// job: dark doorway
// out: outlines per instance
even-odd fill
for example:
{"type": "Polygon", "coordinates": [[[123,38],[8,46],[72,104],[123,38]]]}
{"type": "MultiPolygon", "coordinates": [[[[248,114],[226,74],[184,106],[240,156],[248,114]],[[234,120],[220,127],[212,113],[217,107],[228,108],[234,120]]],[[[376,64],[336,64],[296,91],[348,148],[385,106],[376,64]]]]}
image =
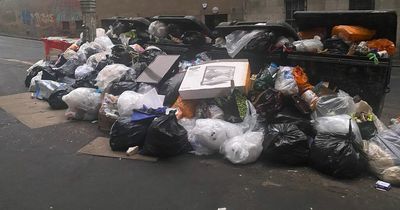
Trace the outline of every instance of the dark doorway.
{"type": "Polygon", "coordinates": [[[211,30],[214,30],[217,25],[222,22],[227,22],[228,20],[228,15],[226,14],[218,14],[214,15],[205,15],[205,23],[207,27],[211,30]]]}

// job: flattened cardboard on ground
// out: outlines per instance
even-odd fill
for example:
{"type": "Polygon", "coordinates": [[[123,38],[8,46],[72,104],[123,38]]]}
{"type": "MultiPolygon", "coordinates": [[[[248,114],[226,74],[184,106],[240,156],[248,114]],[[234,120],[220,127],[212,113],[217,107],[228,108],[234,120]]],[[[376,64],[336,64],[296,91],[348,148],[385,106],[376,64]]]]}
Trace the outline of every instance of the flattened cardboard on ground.
{"type": "Polygon", "coordinates": [[[109,145],[109,139],[104,137],[98,137],[92,141],[88,144],[79,150],[78,153],[81,154],[96,156],[105,157],[115,158],[119,158],[135,160],[140,160],[153,162],[157,161],[157,158],[146,156],[145,156],[138,154],[130,156],[127,156],[125,152],[118,152],[112,151],[109,145]]]}
{"type": "Polygon", "coordinates": [[[18,94],[5,96],[0,97],[0,107],[8,113],[15,117],[19,121],[27,126],[32,129],[50,126],[68,122],[68,120],[65,116],[65,110],[52,110],[49,106],[47,102],[31,98],[31,93],[22,93],[18,94]]]}
{"type": "Polygon", "coordinates": [[[179,89],[179,93],[183,100],[202,99],[229,96],[233,87],[237,88],[246,94],[250,87],[250,76],[251,72],[248,60],[244,59],[230,59],[228,60],[217,60],[205,63],[205,64],[190,67],[187,71],[179,89]],[[227,80],[223,80],[218,82],[212,81],[221,78],[225,78],[226,76],[227,80]],[[224,72],[225,77],[221,77],[220,72],[224,72]],[[210,75],[207,80],[206,74],[210,75]]]}
{"type": "Polygon", "coordinates": [[[136,82],[140,82],[154,84],[158,84],[164,77],[169,71],[171,71],[174,66],[177,62],[180,56],[178,55],[158,55],[155,59],[143,72],[137,79],[136,82]]]}

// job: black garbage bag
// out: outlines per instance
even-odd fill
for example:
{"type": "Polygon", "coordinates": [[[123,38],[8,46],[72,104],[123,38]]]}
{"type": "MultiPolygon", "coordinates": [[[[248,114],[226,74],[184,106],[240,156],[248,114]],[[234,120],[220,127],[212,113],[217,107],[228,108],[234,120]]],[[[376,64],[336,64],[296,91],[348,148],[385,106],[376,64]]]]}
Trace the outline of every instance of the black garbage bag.
{"type": "Polygon", "coordinates": [[[137,62],[135,63],[134,63],[132,67],[135,71],[137,75],[143,74],[142,73],[147,67],[148,66],[146,62],[137,62]]]}
{"type": "Polygon", "coordinates": [[[120,118],[115,122],[111,128],[110,135],[110,146],[113,151],[126,151],[129,147],[138,146],[141,148],[143,147],[146,137],[148,127],[151,125],[153,119],[148,119],[140,121],[132,122],[130,117],[128,118],[120,118]]]}
{"type": "Polygon", "coordinates": [[[378,134],[377,129],[373,121],[367,121],[365,122],[357,123],[358,126],[360,130],[361,136],[363,140],[368,140],[374,137],[378,134]]]}
{"type": "Polygon", "coordinates": [[[42,67],[38,66],[34,68],[27,74],[27,75],[24,82],[25,86],[26,87],[28,88],[30,86],[32,78],[36,76],[41,70],[42,72],[42,67]]]}
{"type": "Polygon", "coordinates": [[[154,119],[147,131],[147,135],[143,149],[140,153],[144,155],[147,155],[159,157],[169,157],[174,156],[188,152],[192,150],[191,145],[188,140],[188,134],[184,127],[179,124],[175,115],[175,112],[171,111],[169,114],[158,118],[154,119]]]}
{"type": "Polygon", "coordinates": [[[74,88],[84,87],[91,88],[96,88],[95,83],[96,85],[96,80],[98,72],[94,71],[92,71],[84,76],[83,78],[76,80],[74,85],[71,86],[74,88]]]}
{"type": "Polygon", "coordinates": [[[165,97],[163,105],[166,106],[171,107],[176,101],[179,96],[179,89],[185,75],[185,72],[182,72],[178,73],[169,79],[165,81],[162,85],[157,88],[157,92],[161,95],[165,95],[165,97]]]}
{"type": "Polygon", "coordinates": [[[252,101],[256,109],[258,114],[263,118],[267,119],[271,119],[275,117],[278,112],[283,108],[283,95],[281,92],[271,88],[270,88],[255,96],[252,101]]]}
{"type": "Polygon", "coordinates": [[[272,32],[268,32],[264,33],[258,34],[260,35],[256,37],[247,44],[246,49],[254,51],[265,51],[265,50],[270,48],[272,45],[276,43],[276,37],[274,33],[272,32]]]}
{"type": "Polygon", "coordinates": [[[131,53],[134,51],[131,47],[123,45],[115,45],[112,49],[112,54],[111,59],[114,63],[119,64],[123,64],[127,66],[131,66],[132,64],[132,57],[131,53]]]}
{"type": "Polygon", "coordinates": [[[361,147],[355,140],[355,136],[352,130],[351,123],[349,123],[349,134],[333,133],[317,133],[313,143],[311,144],[310,157],[310,162],[313,167],[322,172],[335,177],[340,178],[354,178],[360,175],[364,171],[366,164],[366,159],[364,155],[358,151],[362,151],[361,147]]]}
{"type": "Polygon", "coordinates": [[[196,31],[186,31],[182,36],[182,40],[184,44],[189,44],[193,46],[194,47],[198,47],[202,46],[206,43],[206,39],[204,35],[200,32],[196,31]]]}
{"type": "Polygon", "coordinates": [[[42,80],[48,80],[57,81],[58,79],[58,73],[49,66],[45,66],[44,68],[43,66],[42,73],[42,80]]]}
{"type": "Polygon", "coordinates": [[[339,54],[343,55],[348,53],[349,49],[349,45],[345,43],[342,39],[338,38],[329,38],[325,40],[323,44],[324,44],[325,49],[327,49],[330,54],[339,54]]]}
{"type": "Polygon", "coordinates": [[[72,91],[69,89],[61,89],[57,90],[50,95],[47,101],[50,107],[55,110],[67,109],[68,107],[68,106],[62,99],[63,96],[68,94],[68,93],[72,91]]]}
{"type": "Polygon", "coordinates": [[[156,48],[152,48],[154,49],[148,49],[144,52],[140,54],[139,55],[136,62],[134,63],[138,62],[142,63],[143,62],[147,64],[145,65],[150,65],[155,59],[158,55],[166,55],[166,53],[156,48]]]}
{"type": "Polygon", "coordinates": [[[216,98],[215,101],[215,102],[219,108],[221,108],[224,112],[224,120],[228,122],[235,123],[239,123],[243,121],[243,120],[240,115],[239,109],[235,95],[235,94],[230,95],[232,96],[216,98]]]}
{"type": "Polygon", "coordinates": [[[67,60],[64,56],[62,53],[58,58],[55,64],[53,65],[58,68],[65,64],[67,61],[67,60]]]}
{"type": "Polygon", "coordinates": [[[121,82],[116,82],[111,85],[109,91],[109,93],[116,96],[120,95],[124,92],[130,90],[135,91],[138,86],[138,84],[136,82],[132,81],[119,81],[121,82]]]}
{"type": "Polygon", "coordinates": [[[284,124],[275,124],[267,126],[264,139],[263,145],[264,151],[269,158],[273,160],[287,164],[294,165],[299,165],[306,164],[309,159],[309,137],[294,124],[286,123],[284,124]]]}
{"type": "Polygon", "coordinates": [[[84,64],[84,62],[76,56],[70,59],[63,65],[59,68],[54,68],[54,71],[56,71],[59,77],[66,76],[74,78],[75,74],[75,72],[76,68],[84,64]]]}

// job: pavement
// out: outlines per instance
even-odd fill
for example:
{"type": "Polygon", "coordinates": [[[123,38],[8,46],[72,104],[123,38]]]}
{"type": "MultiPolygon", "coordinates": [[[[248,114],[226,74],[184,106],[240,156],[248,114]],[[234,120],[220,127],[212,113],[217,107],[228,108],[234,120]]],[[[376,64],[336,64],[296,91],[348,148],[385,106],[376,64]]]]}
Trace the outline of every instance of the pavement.
{"type": "MultiPolygon", "coordinates": [[[[269,162],[262,158],[257,163],[244,166],[233,165],[219,155],[211,156],[195,156],[189,154],[152,163],[143,161],[125,160],[78,155],[77,151],[96,137],[107,135],[97,130],[97,125],[86,122],[72,122],[36,129],[30,129],[0,108],[0,209],[73,209],[77,210],[118,209],[164,209],[178,210],[183,209],[216,210],[225,206],[229,210],[285,209],[305,209],[309,210],[328,209],[400,209],[400,188],[394,188],[387,192],[379,191],[373,188],[376,178],[368,174],[353,180],[337,180],[306,167],[289,167],[269,162]]],[[[42,42],[8,37],[0,37],[0,96],[26,92],[23,83],[28,64],[35,62],[43,57],[42,42]]],[[[392,76],[392,92],[387,95],[384,113],[385,119],[399,114],[400,68],[395,67],[392,76]]]]}

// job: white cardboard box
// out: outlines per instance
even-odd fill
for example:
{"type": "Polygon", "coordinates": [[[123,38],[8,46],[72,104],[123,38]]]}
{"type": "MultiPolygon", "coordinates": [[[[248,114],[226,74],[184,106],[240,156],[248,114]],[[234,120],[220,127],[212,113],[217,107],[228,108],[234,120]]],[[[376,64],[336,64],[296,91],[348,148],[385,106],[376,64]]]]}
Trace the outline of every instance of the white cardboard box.
{"type": "Polygon", "coordinates": [[[179,91],[180,95],[184,100],[199,99],[222,97],[230,95],[233,88],[237,88],[244,93],[247,94],[250,84],[250,73],[251,75],[250,66],[248,60],[238,59],[228,59],[226,60],[221,60],[211,61],[204,64],[191,67],[188,69],[182,82],[179,91]]]}

